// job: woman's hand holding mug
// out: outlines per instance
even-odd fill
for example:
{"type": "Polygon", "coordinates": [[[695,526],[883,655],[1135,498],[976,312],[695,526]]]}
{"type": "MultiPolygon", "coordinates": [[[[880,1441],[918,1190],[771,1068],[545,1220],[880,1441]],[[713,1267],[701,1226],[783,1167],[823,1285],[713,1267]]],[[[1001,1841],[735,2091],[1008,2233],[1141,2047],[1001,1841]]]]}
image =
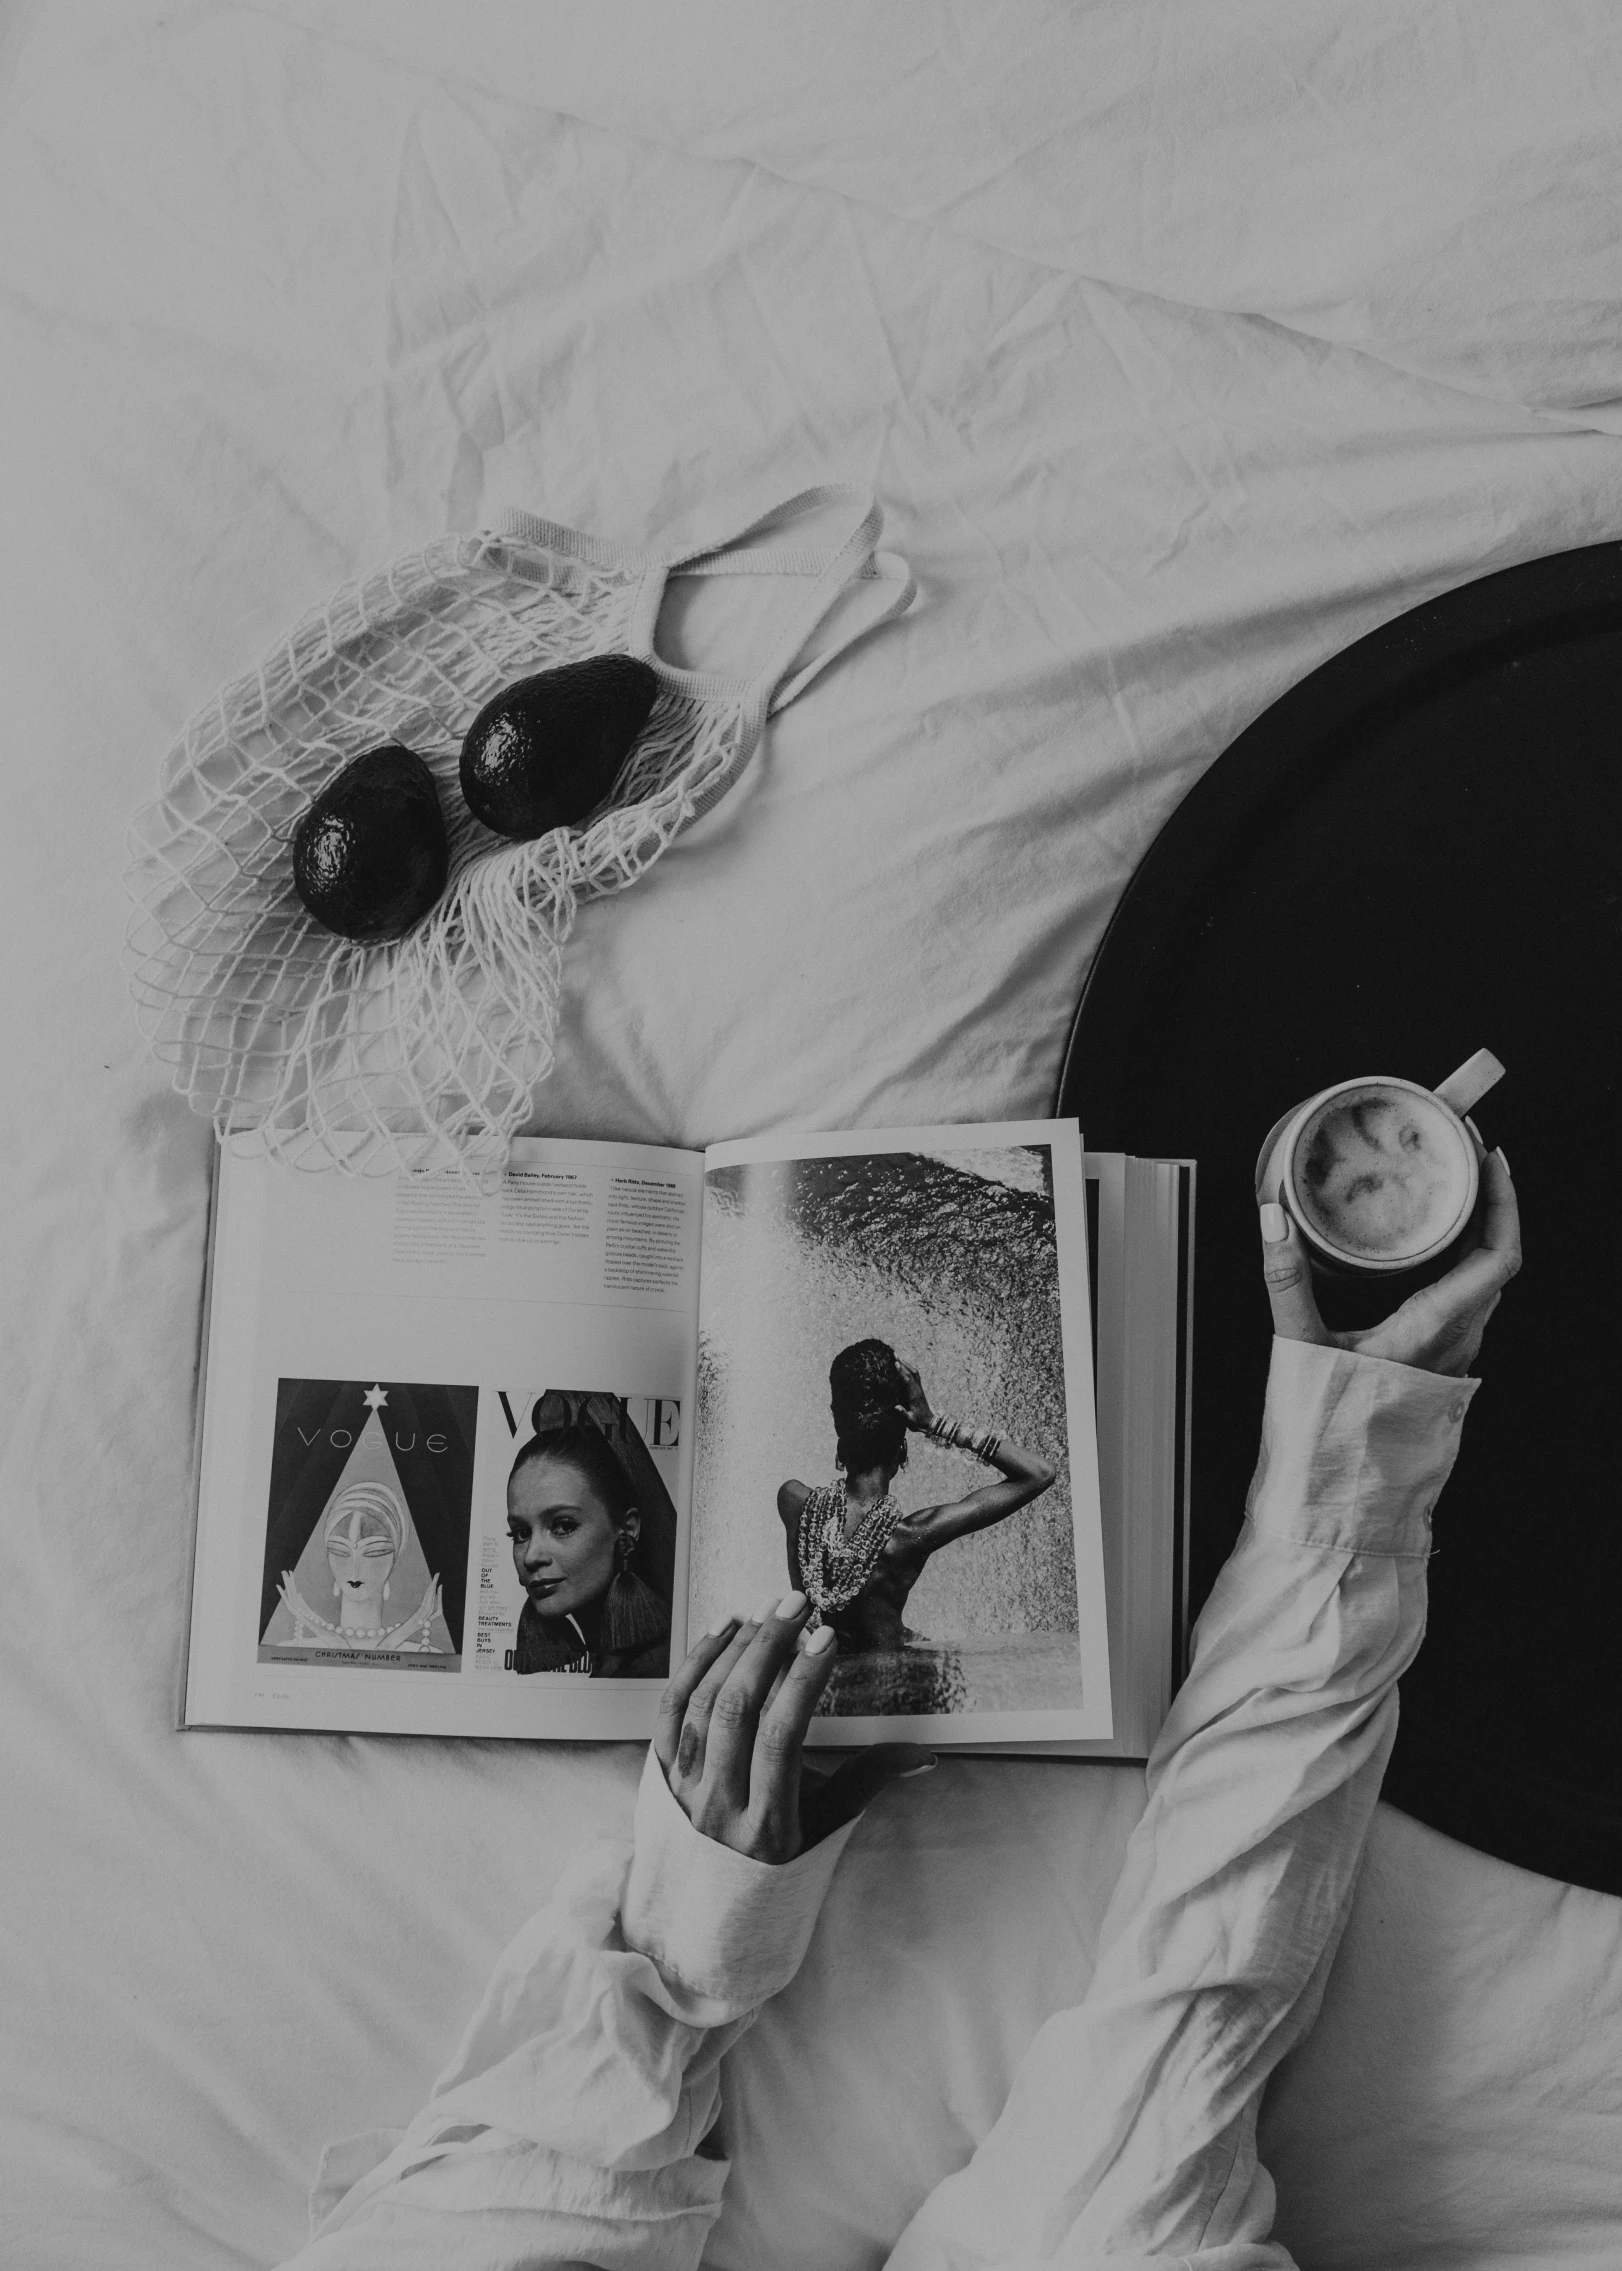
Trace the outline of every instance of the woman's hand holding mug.
{"type": "Polygon", "coordinates": [[[763,1863],[785,1864],[860,1813],[884,1784],[935,1765],[933,1753],[913,1745],[889,1744],[869,1748],[831,1774],[813,1774],[802,1761],[806,1730],[832,1673],[836,1652],[832,1628],[822,1625],[802,1650],[796,1647],[810,1608],[804,1593],[793,1592],[754,1619],[729,1619],[720,1631],[702,1636],[666,1688],[656,1724],[654,1749],[673,1795],[699,1833],[763,1863]]]}
{"type": "Polygon", "coordinates": [[[1517,1198],[1501,1148],[1481,1160],[1486,1205],[1480,1231],[1454,1267],[1436,1282],[1416,1292],[1378,1326],[1362,1331],[1333,1331],[1325,1325],[1317,1307],[1306,1249],[1298,1226],[1283,1205],[1269,1201],[1260,1207],[1265,1276],[1277,1336],[1335,1346],[1457,1378],[1469,1372],[1479,1352],[1485,1328],[1507,1284],[1521,1267],[1521,1240],[1517,1198]]]}
{"type": "MultiPolygon", "coordinates": [[[[831,1774],[815,1773],[804,1765],[804,1737],[835,1665],[834,1633],[824,1625],[800,1648],[810,1603],[796,1590],[752,1620],[733,1618],[698,1641],[665,1690],[653,1745],[672,1795],[699,1833],[761,1862],[783,1865],[856,1816],[886,1783],[934,1765],[933,1753],[896,1743],[869,1748],[831,1774]]],[[[1304,1240],[1286,1208],[1271,1200],[1260,1207],[1266,1283],[1278,1336],[1329,1345],[1458,1378],[1470,1370],[1502,1291],[1522,1263],[1516,1194],[1501,1149],[1481,1162],[1486,1201],[1481,1229],[1454,1267],[1370,1330],[1333,1331],[1318,1311],[1304,1240]]],[[[910,1396],[899,1408],[913,1427],[927,1426],[932,1416],[916,1370],[902,1366],[910,1396]]]]}

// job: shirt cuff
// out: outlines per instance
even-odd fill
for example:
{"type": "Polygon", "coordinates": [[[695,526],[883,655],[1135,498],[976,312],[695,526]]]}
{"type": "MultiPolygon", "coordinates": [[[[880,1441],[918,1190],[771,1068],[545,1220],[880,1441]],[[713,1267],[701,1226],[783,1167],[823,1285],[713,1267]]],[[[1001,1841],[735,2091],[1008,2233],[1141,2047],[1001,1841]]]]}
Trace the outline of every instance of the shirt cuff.
{"type": "Polygon", "coordinates": [[[636,1806],[633,1858],[621,1910],[621,1931],[626,1947],[651,1959],[661,1971],[691,1990],[742,2011],[753,2010],[787,1985],[799,1968],[839,1858],[855,1826],[853,1820],[787,1864],[771,1865],[751,1858],[698,1833],[672,1795],[656,1755],[650,1747],[636,1806]]]}
{"type": "Polygon", "coordinates": [[[1463,1421],[1480,1381],[1454,1378],[1331,1346],[1275,1337],[1266,1397],[1261,1454],[1246,1512],[1255,1533],[1335,1551],[1417,1558],[1429,1556],[1431,1511],[1457,1457],[1463,1421]]]}

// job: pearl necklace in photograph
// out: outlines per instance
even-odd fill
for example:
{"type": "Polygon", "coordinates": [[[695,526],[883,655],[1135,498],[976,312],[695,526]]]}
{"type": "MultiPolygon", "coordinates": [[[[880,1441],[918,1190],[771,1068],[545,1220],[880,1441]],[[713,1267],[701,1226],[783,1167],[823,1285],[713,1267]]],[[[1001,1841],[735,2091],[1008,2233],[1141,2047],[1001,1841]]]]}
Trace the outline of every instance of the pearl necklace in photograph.
{"type": "Polygon", "coordinates": [[[852,1538],[844,1535],[849,1502],[843,1478],[831,1488],[811,1489],[801,1514],[798,1543],[802,1580],[814,1612],[807,1629],[815,1629],[829,1612],[846,1607],[859,1596],[871,1580],[890,1536],[905,1511],[888,1491],[872,1504],[852,1538]]]}

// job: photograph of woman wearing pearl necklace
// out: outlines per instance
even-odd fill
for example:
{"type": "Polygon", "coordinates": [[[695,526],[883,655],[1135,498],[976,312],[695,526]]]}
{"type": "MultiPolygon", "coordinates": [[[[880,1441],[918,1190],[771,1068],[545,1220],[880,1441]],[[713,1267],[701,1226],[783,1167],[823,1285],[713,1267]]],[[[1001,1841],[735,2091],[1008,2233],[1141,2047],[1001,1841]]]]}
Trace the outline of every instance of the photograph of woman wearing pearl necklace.
{"type": "Polygon", "coordinates": [[[1109,1734],[1108,1665],[1090,1392],[1085,1178],[1078,1131],[1050,1133],[1018,1124],[983,1142],[941,1141],[958,1131],[894,1130],[887,1139],[797,1138],[794,1154],[724,1160],[707,1171],[689,1613],[700,1628],[787,1577],[836,1636],[836,1662],[818,1716],[852,1722],[926,1720],[962,1722],[978,1740],[1011,1714],[1079,1740],[1109,1734]]]}
{"type": "Polygon", "coordinates": [[[847,1346],[834,1358],[829,1375],[838,1475],[832,1486],[813,1487],[793,1478],[783,1483],[776,1498],[785,1536],[790,1585],[810,1597],[813,1622],[832,1625],[841,1654],[899,1650],[916,1638],[903,1623],[903,1609],[929,1558],[954,1541],[1004,1521],[1053,1487],[1055,1468],[991,1427],[981,1428],[933,1412],[918,1373],[881,1340],[872,1338],[847,1346]],[[912,1430],[978,1460],[998,1477],[952,1500],[904,1511],[891,1487],[907,1460],[907,1435],[912,1430]]]}

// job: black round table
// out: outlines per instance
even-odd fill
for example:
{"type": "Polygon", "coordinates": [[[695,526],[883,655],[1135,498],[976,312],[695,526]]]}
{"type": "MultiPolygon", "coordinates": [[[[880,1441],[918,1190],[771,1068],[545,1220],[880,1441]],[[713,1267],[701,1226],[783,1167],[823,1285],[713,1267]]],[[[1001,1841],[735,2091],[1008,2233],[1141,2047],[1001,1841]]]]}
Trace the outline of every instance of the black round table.
{"type": "MultiPolygon", "coordinates": [[[[1384,1795],[1410,1814],[1484,1851],[1552,1876],[1622,1894],[1622,1526],[1615,1437],[1622,1414],[1618,1317],[1622,976],[1622,546],[1605,544],[1483,578],[1386,625],[1311,674],[1239,737],[1176,810],[1125,893],[1094,962],[1071,1034],[1057,1111],[1079,1115],[1089,1146],[1198,1159],[1190,1603],[1196,1613],[1235,1537],[1254,1456],[1269,1343],[1252,1178],[1257,1147],[1280,1111],[1334,1080],[1375,1071],[1436,1083],[1481,1045],[1509,1068],[1476,1115],[1488,1145],[1503,1143],[1521,1203],[1527,1261],[1490,1326],[1461,1455],[1436,1517],[1429,1634],[1402,1690],[1402,1724],[1384,1795]]],[[[1366,1294],[1323,1297],[1332,1323],[1373,1321],[1366,1294]]]]}

